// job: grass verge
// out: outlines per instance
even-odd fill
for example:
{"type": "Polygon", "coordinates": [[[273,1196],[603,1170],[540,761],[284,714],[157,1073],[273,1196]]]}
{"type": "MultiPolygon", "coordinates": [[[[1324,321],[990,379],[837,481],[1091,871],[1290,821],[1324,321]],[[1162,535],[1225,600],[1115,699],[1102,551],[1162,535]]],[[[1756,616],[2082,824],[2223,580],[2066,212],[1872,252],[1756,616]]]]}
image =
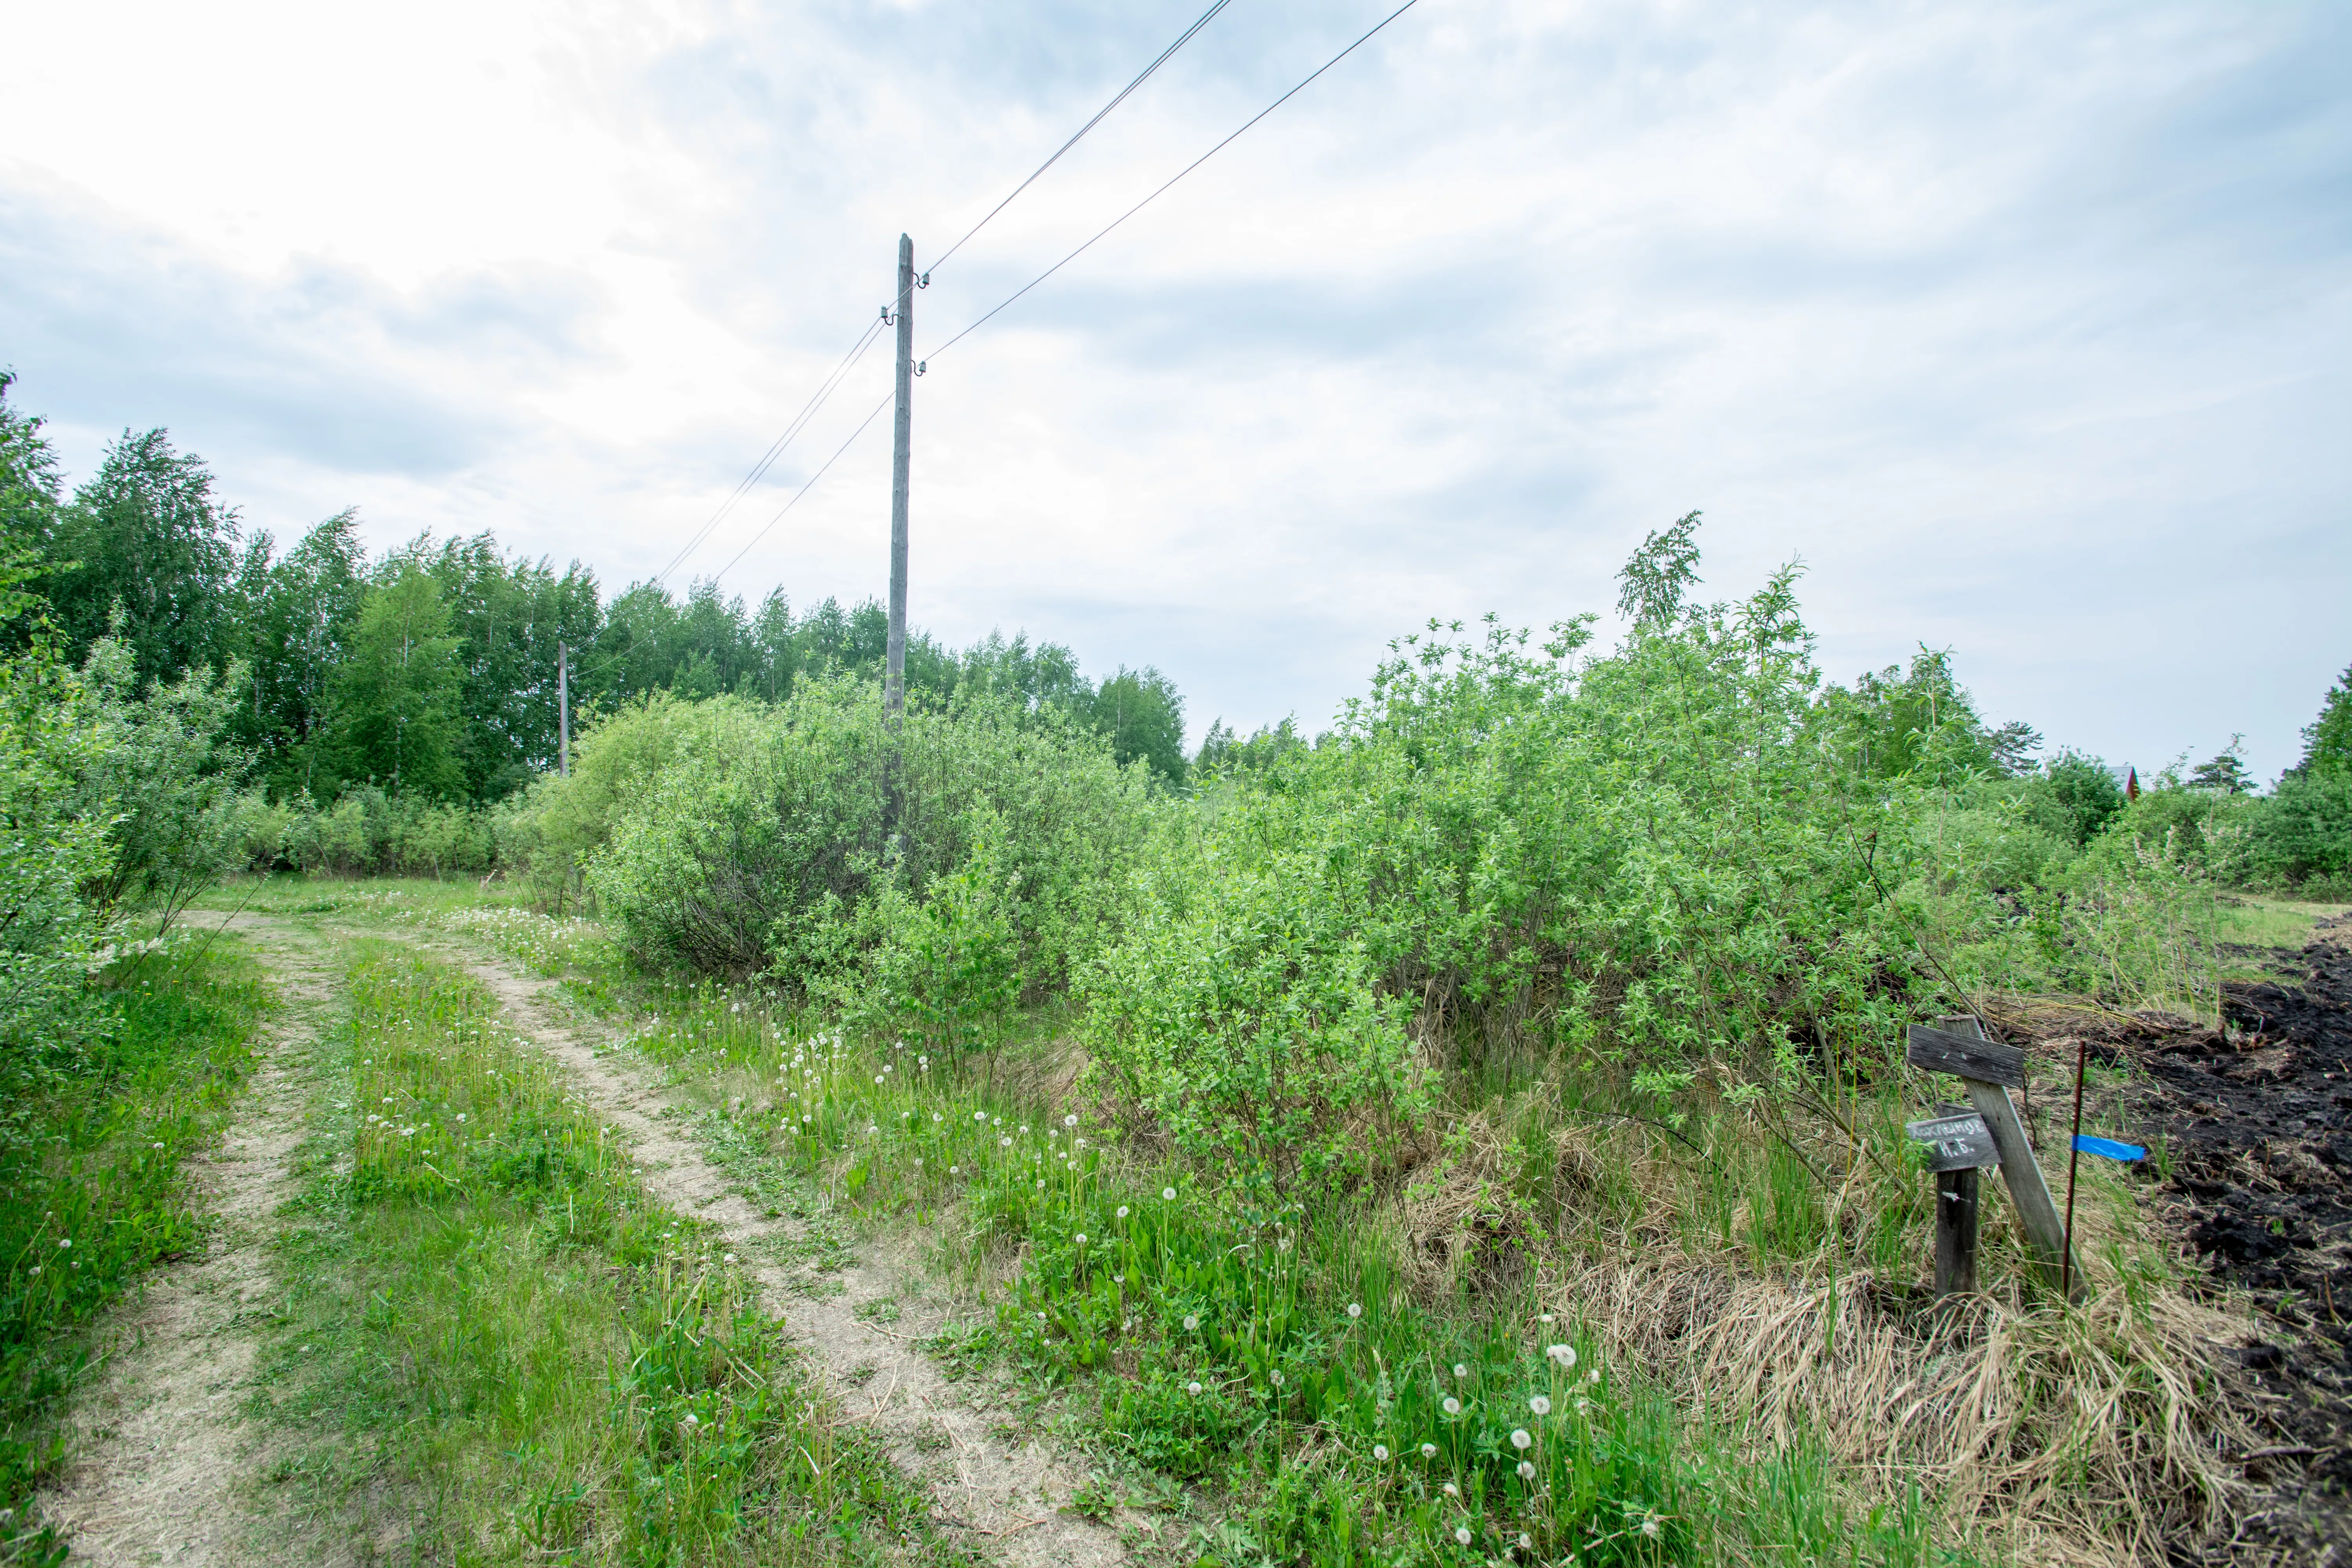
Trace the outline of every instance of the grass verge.
{"type": "Polygon", "coordinates": [[[261,1414],[283,1433],[266,1479],[318,1528],[345,1533],[362,1556],[392,1548],[410,1562],[641,1564],[944,1560],[920,1498],[863,1431],[836,1419],[742,1273],[707,1230],[652,1199],[630,1163],[536,1054],[509,1036],[490,996],[467,976],[401,948],[364,943],[350,973],[351,1014],[320,1089],[323,1132],[304,1152],[307,1182],[280,1248],[285,1311],[263,1352],[261,1414]]]}
{"type": "Polygon", "coordinates": [[[90,1362],[91,1321],[154,1265],[200,1246],[206,1224],[200,1197],[182,1176],[182,1161],[217,1136],[255,1058],[254,1039],[268,1006],[268,993],[251,959],[232,948],[207,943],[200,952],[160,953],[124,966],[97,998],[102,1016],[87,1058],[58,1077],[13,1088],[0,1124],[0,1562],[45,1563],[60,1559],[64,1550],[47,1529],[24,1525],[24,1502],[65,1456],[65,1439],[55,1420],[61,1401],[90,1362]]]}

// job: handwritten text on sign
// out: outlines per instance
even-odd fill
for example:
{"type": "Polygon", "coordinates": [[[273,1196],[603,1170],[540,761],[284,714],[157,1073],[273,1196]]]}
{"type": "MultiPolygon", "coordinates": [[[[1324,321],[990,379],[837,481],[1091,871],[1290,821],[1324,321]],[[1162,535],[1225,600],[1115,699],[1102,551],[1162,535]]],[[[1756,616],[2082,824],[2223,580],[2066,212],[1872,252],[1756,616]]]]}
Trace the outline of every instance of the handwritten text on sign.
{"type": "Polygon", "coordinates": [[[1927,1145],[1927,1169],[1935,1173],[2000,1165],[2000,1158],[1994,1139],[1982,1117],[1972,1112],[1935,1118],[1906,1123],[1906,1131],[1911,1138],[1927,1145]]]}

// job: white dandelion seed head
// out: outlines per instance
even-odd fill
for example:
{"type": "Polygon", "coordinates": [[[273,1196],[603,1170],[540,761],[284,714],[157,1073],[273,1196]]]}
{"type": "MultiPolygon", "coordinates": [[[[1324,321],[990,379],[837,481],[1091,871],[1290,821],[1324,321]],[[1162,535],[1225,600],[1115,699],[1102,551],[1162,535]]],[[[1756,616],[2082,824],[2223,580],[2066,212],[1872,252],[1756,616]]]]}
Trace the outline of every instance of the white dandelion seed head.
{"type": "Polygon", "coordinates": [[[1087,1238],[1084,1233],[1077,1233],[1075,1237],[1075,1243],[1079,1246],[1086,1245],[1087,1238]]]}
{"type": "Polygon", "coordinates": [[[1533,1480],[1537,1473],[1536,1466],[1530,1461],[1523,1460],[1517,1464],[1517,1470],[1522,1480],[1533,1480]]]}
{"type": "Polygon", "coordinates": [[[1351,1320],[1361,1319],[1363,1309],[1360,1303],[1350,1303],[1347,1309],[1347,1314],[1351,1320]]]}
{"type": "Polygon", "coordinates": [[[1128,1205],[1121,1205],[1116,1211],[1116,1217],[1122,1220],[1129,1216],[1130,1210],[1128,1205]]]}
{"type": "Polygon", "coordinates": [[[1577,1357],[1573,1347],[1563,1343],[1556,1343],[1547,1347],[1546,1355],[1564,1370],[1574,1368],[1577,1357]]]}
{"type": "Polygon", "coordinates": [[[1529,1406],[1531,1413],[1539,1417],[1545,1416],[1551,1413],[1551,1403],[1548,1396],[1539,1394],[1530,1398],[1529,1406]]]}
{"type": "Polygon", "coordinates": [[[1591,1384],[1598,1384],[1603,1380],[1601,1369],[1595,1368],[1589,1371],[1587,1374],[1587,1382],[1591,1384]]]}
{"type": "Polygon", "coordinates": [[[1458,1484],[1448,1480],[1444,1485],[1442,1489],[1447,1497],[1457,1499],[1461,1496],[1458,1484]]]}
{"type": "Polygon", "coordinates": [[[1065,1115],[1063,1125],[1066,1128],[1075,1128],[1078,1122],[1078,1117],[1074,1113],[1065,1115]]]}
{"type": "Polygon", "coordinates": [[[1442,1408],[1448,1416],[1460,1415],[1463,1408],[1461,1401],[1456,1397],[1448,1395],[1443,1402],[1442,1408]]]}
{"type": "Polygon", "coordinates": [[[1522,1531],[1517,1540],[1520,1551],[1533,1551],[1534,1543],[1530,1533],[1522,1531]]]}
{"type": "Polygon", "coordinates": [[[1466,1364],[1458,1363],[1452,1367],[1453,1375],[1458,1380],[1466,1379],[1470,1373],[1466,1364]]]}
{"type": "Polygon", "coordinates": [[[1661,1521],[1655,1515],[1644,1520],[1641,1527],[1642,1532],[1645,1537],[1655,1540],[1661,1533],[1661,1521]]]}
{"type": "Polygon", "coordinates": [[[1385,1463],[1391,1457],[1390,1451],[1384,1445],[1377,1444],[1373,1446],[1372,1453],[1376,1461],[1385,1463]]]}
{"type": "Polygon", "coordinates": [[[1194,1314],[1187,1314],[1182,1321],[1184,1329],[1188,1331],[1196,1331],[1200,1326],[1200,1318],[1194,1314]]]}
{"type": "Polygon", "coordinates": [[[960,1165],[951,1164],[950,1172],[951,1176],[960,1174],[960,1165]]]}
{"type": "Polygon", "coordinates": [[[1187,1387],[1188,1393],[1192,1395],[1197,1396],[1202,1393],[1202,1385],[1198,1380],[1188,1382],[1187,1387]]]}
{"type": "Polygon", "coordinates": [[[1437,1457],[1438,1449],[1435,1444],[1425,1441],[1421,1447],[1421,1453],[1424,1459],[1433,1459],[1437,1457]]]}
{"type": "Polygon", "coordinates": [[[1473,1531],[1466,1526],[1457,1526],[1453,1532],[1459,1545],[1467,1547],[1473,1540],[1473,1531]]]}
{"type": "Polygon", "coordinates": [[[1165,1201],[1173,1201],[1176,1196],[1176,1190],[1171,1186],[1162,1188],[1161,1198],[1165,1201]]]}
{"type": "Polygon", "coordinates": [[[1524,1428],[1513,1429],[1510,1435],[1510,1441],[1515,1448],[1524,1451],[1531,1447],[1533,1440],[1529,1433],[1524,1428]]]}

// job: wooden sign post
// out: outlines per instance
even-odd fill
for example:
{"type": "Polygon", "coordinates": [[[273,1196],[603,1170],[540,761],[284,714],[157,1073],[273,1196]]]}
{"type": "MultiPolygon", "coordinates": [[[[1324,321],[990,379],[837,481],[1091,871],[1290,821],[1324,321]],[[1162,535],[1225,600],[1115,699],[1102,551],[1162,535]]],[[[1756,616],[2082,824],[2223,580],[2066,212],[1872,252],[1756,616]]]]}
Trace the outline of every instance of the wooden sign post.
{"type": "Polygon", "coordinates": [[[1935,1289],[1938,1297],[1976,1291],[1981,1168],[1999,1165],[1999,1152],[1985,1121],[1965,1105],[1939,1104],[1933,1118],[1906,1124],[1907,1135],[1928,1145],[1927,1167],[1937,1177],[1935,1289]]]}
{"type": "MultiPolygon", "coordinates": [[[[1990,1040],[1973,1016],[1939,1018],[1939,1027],[1911,1026],[1907,1036],[1906,1059],[1911,1065],[1957,1076],[1988,1138],[2024,1230],[2051,1282],[2075,1300],[2084,1293],[2081,1269],[2073,1263],[2066,1234],[2008,1089],[2025,1086],[2023,1050],[1990,1040]]],[[[1930,1166],[1938,1169],[1937,1289],[1947,1290],[1946,1229],[1951,1227],[1951,1289],[1973,1288],[1976,1209],[1971,1191],[1962,1215],[1958,1182],[1948,1202],[1940,1162],[1950,1162],[1952,1174],[1981,1169],[1964,1132],[1949,1135],[1961,1145],[1953,1154],[1931,1154],[1930,1166]],[[1967,1243],[1963,1266],[1961,1242],[1967,1243]]],[[[1912,1124],[1922,1129],[1937,1125],[1932,1121],[1912,1124]]]]}

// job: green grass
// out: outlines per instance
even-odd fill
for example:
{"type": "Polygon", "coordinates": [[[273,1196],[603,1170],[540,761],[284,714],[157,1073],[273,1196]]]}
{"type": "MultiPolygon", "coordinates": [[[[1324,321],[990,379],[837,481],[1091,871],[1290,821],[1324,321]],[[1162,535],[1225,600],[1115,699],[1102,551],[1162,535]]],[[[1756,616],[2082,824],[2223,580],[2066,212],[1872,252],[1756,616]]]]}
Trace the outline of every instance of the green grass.
{"type": "MultiPolygon", "coordinates": [[[[932,1347],[952,1365],[1006,1367],[1056,1398],[1066,1430],[1102,1465],[1087,1493],[1100,1511],[1128,1494],[1164,1508],[1177,1481],[1219,1500],[1186,1549],[1189,1562],[1342,1564],[1483,1562],[1499,1554],[1638,1564],[1720,1559],[1913,1563],[1927,1554],[1927,1510],[1858,1512],[1841,1501],[1828,1459],[1808,1449],[1748,1465],[1723,1436],[1690,1420],[1635,1367],[1601,1367],[1591,1342],[1534,1306],[1418,1301],[1395,1272],[1392,1247],[1362,1215],[1307,1216],[1270,1192],[1207,1191],[1188,1176],[1108,1157],[1094,1129],[1056,1120],[1009,1073],[956,1068],[903,1043],[852,1041],[747,991],[634,977],[593,924],[501,910],[457,913],[448,921],[567,984],[587,1005],[627,1023],[633,1047],[672,1070],[705,1145],[753,1199],[811,1225],[810,1263],[843,1241],[844,1219],[939,1234],[964,1288],[989,1298],[988,1316],[932,1347]],[[994,1266],[1017,1253],[1019,1273],[1000,1289],[994,1266]]],[[[1819,1245],[1819,1198],[1793,1160],[1757,1159],[1786,1197],[1769,1223],[1804,1233],[1753,1237],[1765,1251],[1819,1245]]]]}
{"type": "Polygon", "coordinates": [[[478,878],[348,878],[281,871],[260,876],[241,875],[225,879],[205,890],[185,917],[189,925],[201,929],[219,923],[214,917],[238,910],[263,914],[307,916],[328,915],[406,923],[437,917],[454,910],[501,905],[522,895],[498,883],[486,889],[478,878]]]}
{"type": "Polygon", "coordinates": [[[2150,1509],[2193,1529],[2185,1459],[2144,1457],[2212,1413],[2188,1384],[2195,1328],[2178,1302],[2177,1265],[2123,1178],[2088,1181],[2080,1220],[2104,1296],[2076,1325],[2039,1291],[2004,1199],[1994,1198],[1980,1265],[2011,1325],[1999,1363],[2021,1393],[1993,1447],[1947,1451],[1935,1422],[1761,1437],[1746,1405],[1717,1411],[1714,1374],[1695,1371],[1752,1329],[1776,1359],[1762,1385],[1835,1411],[1847,1377],[1896,1376],[1937,1409],[1961,1398],[1980,1344],[1928,1354],[1939,1321],[1924,1302],[1931,1193],[1901,1128],[1949,1086],[1902,1072],[1832,1077],[1756,1106],[1707,1087],[1623,1084],[1591,1062],[1449,1072],[1433,1127],[1444,1152],[1421,1165],[1414,1186],[1360,1210],[1298,1215],[1265,1189],[1183,1173],[1057,1117],[1088,1103],[1045,1015],[996,1052],[953,1063],[893,1039],[847,1037],[767,994],[635,973],[592,922],[553,922],[511,909],[446,919],[552,976],[667,1073],[697,1133],[749,1194],[812,1222],[811,1265],[863,1229],[929,1236],[937,1263],[984,1315],[929,1347],[951,1366],[990,1372],[1027,1432],[1051,1431],[1097,1466],[1080,1503],[1100,1513],[1118,1500],[1179,1516],[1158,1527],[1183,1562],[1357,1563],[1482,1562],[1518,1544],[1592,1563],[1902,1563],[2006,1556],[2018,1517],[1997,1473],[2082,1472],[2032,1510],[2035,1528],[2147,1542],[2150,1509]],[[1544,1323],[1540,1305],[1631,1289],[1673,1316],[1674,1254],[1749,1292],[1726,1310],[1727,1344],[1692,1358],[1625,1321],[1544,1323]],[[1535,1416],[1550,1343],[1572,1343],[1606,1395],[1535,1416]],[[1860,1280],[1872,1306],[1886,1362],[1841,1362],[1840,1294],[1860,1280]],[[1762,1324],[1824,1303],[1828,1339],[1796,1354],[1762,1324]],[[1423,1205],[1455,1205],[1459,1219],[1416,1230],[1423,1205]],[[1420,1247],[1448,1249],[1435,1279],[1420,1247]]]}
{"type": "Polygon", "coordinates": [[[2311,940],[2315,921],[2352,912],[2352,905],[2304,902],[2245,893],[2227,895],[2221,903],[2221,939],[2227,942],[2259,948],[2300,948],[2311,940]]]}
{"type": "Polygon", "coordinates": [[[751,1283],[709,1231],[654,1201],[628,1161],[537,1056],[507,1034],[491,998],[466,975],[404,951],[368,942],[351,971],[352,1018],[331,1047],[318,1115],[330,1129],[306,1148],[307,1183],[279,1249],[284,1310],[263,1351],[260,1414],[289,1434],[265,1484],[281,1489],[279,1509],[348,1535],[356,1548],[396,1534],[404,1561],[656,1564],[941,1559],[919,1493],[891,1467],[869,1435],[835,1418],[776,1321],[758,1309],[751,1283]]]}
{"type": "Polygon", "coordinates": [[[102,1016],[89,1058],[63,1078],[13,1090],[0,1126],[0,1561],[40,1563],[62,1552],[47,1531],[25,1531],[20,1523],[26,1497],[66,1455],[54,1415],[89,1361],[91,1321],[156,1263],[201,1247],[207,1220],[179,1170],[184,1158],[216,1137],[255,1058],[254,1040],[268,1001],[255,964],[236,949],[215,942],[121,965],[96,1000],[102,1016]]]}

